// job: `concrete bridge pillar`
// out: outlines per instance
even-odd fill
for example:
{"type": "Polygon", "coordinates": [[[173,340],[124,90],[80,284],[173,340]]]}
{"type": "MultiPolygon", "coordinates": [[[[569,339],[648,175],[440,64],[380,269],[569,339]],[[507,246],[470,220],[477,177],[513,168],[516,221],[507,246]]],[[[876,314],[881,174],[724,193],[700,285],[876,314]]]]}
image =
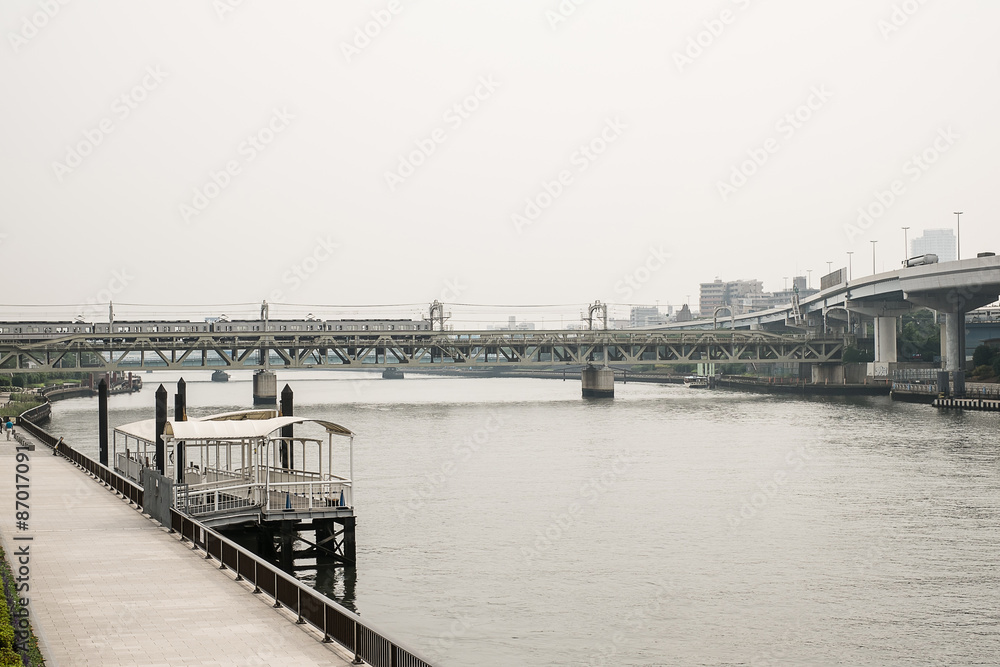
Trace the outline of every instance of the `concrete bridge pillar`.
{"type": "Polygon", "coordinates": [[[581,371],[582,389],[582,395],[586,398],[613,398],[614,394],[614,373],[612,369],[608,367],[596,367],[589,365],[581,371]]]}
{"type": "Polygon", "coordinates": [[[944,322],[941,327],[942,356],[945,369],[949,371],[964,370],[964,320],[965,316],[964,312],[951,313],[945,312],[944,317],[944,322]]]}
{"type": "Polygon", "coordinates": [[[874,317],[875,339],[875,362],[897,362],[897,354],[896,317],[874,317]]]}
{"type": "Polygon", "coordinates": [[[253,377],[253,405],[276,405],[277,401],[277,385],[276,376],[274,372],[267,370],[258,370],[253,377]]]}

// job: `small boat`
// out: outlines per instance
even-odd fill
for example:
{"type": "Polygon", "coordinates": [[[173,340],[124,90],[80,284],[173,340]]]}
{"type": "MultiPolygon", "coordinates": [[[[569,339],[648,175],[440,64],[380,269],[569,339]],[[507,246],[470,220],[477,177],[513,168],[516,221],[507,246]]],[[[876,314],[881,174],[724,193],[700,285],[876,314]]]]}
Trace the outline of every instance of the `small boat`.
{"type": "Polygon", "coordinates": [[[220,369],[213,372],[211,379],[214,382],[226,382],[230,379],[230,375],[226,372],[220,369]]]}
{"type": "Polygon", "coordinates": [[[685,386],[689,388],[708,388],[709,384],[708,377],[704,376],[686,376],[683,381],[685,386]]]}
{"type": "Polygon", "coordinates": [[[387,367],[382,374],[382,379],[404,379],[404,373],[397,368],[393,367],[387,367]]]}

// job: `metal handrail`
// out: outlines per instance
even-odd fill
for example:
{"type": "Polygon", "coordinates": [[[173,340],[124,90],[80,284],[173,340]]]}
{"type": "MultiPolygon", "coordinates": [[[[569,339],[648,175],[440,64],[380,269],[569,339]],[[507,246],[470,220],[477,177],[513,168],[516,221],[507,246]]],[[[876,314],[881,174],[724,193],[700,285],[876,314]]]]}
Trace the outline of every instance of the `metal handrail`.
{"type": "MultiPolygon", "coordinates": [[[[359,616],[307,586],[191,517],[171,507],[170,512],[171,528],[206,553],[206,557],[219,561],[221,569],[232,568],[237,574],[237,581],[246,579],[255,586],[255,593],[262,592],[274,599],[275,607],[286,606],[297,614],[297,623],[310,625],[324,634],[323,643],[334,641],[354,653],[356,662],[362,660],[373,667],[434,667],[432,663],[400,643],[390,640],[373,625],[364,623],[359,616]]],[[[105,484],[141,509],[143,505],[143,489],[115,472],[75,450],[64,442],[58,448],[58,452],[105,484]]],[[[54,448],[60,440],[22,416],[18,416],[18,424],[44,444],[54,448]]]]}
{"type": "Polygon", "coordinates": [[[275,601],[275,607],[285,606],[297,615],[297,623],[308,624],[324,634],[323,643],[334,641],[353,653],[356,660],[362,660],[373,667],[434,667],[431,663],[400,643],[390,640],[371,624],[363,622],[360,617],[193,518],[185,515],[172,508],[170,512],[172,529],[195,547],[203,550],[208,558],[218,561],[221,569],[231,569],[237,574],[237,581],[245,579],[254,586],[254,593],[265,593],[275,601]]]}

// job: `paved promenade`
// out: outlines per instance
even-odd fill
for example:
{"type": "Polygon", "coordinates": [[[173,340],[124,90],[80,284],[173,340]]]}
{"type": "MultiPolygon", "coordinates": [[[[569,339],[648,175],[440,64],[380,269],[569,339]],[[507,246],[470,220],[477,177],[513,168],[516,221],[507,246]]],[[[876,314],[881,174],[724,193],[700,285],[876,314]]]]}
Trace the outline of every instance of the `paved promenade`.
{"type": "Polygon", "coordinates": [[[0,440],[0,537],[11,561],[19,546],[30,545],[30,614],[44,656],[51,667],[83,665],[218,665],[350,665],[348,655],[333,644],[323,645],[318,635],[279,610],[271,609],[269,597],[254,594],[229,571],[220,571],[216,562],[208,561],[63,458],[52,456],[51,449],[39,443],[30,455],[30,489],[28,530],[17,530],[15,511],[15,441],[0,440]],[[30,543],[12,538],[32,536],[30,543]]]}

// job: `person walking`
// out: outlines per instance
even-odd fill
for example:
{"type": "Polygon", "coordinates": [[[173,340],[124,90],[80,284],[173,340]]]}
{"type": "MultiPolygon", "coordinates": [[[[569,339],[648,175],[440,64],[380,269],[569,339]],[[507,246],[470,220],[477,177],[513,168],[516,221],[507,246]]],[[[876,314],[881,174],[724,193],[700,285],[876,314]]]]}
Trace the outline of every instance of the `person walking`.
{"type": "Polygon", "coordinates": [[[6,436],[6,440],[10,441],[13,430],[13,424],[9,416],[5,424],[6,436]]]}

